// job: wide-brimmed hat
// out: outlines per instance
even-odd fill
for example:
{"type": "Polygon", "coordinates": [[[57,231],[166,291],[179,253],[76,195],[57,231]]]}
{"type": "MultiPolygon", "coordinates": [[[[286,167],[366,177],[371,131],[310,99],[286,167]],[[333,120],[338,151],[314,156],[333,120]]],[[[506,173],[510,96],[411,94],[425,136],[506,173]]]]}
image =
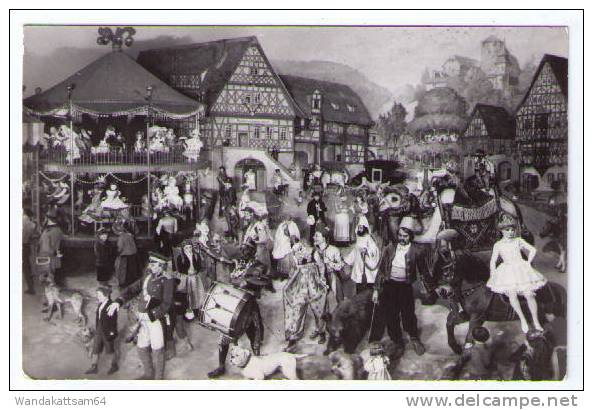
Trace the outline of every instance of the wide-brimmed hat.
{"type": "Polygon", "coordinates": [[[457,238],[459,234],[455,229],[444,229],[438,233],[436,237],[437,240],[441,240],[450,242],[457,238]]]}
{"type": "Polygon", "coordinates": [[[257,214],[254,208],[250,206],[248,206],[243,209],[243,212],[249,212],[255,215],[257,214]]]}
{"type": "Polygon", "coordinates": [[[403,197],[409,194],[409,190],[405,185],[401,184],[396,184],[398,185],[392,185],[385,187],[384,192],[384,194],[388,194],[393,193],[397,194],[403,197]]]}
{"type": "Polygon", "coordinates": [[[167,263],[172,259],[160,253],[152,251],[151,250],[148,254],[148,259],[151,260],[157,260],[162,263],[167,263]]]}
{"type": "Polygon", "coordinates": [[[499,230],[503,230],[503,229],[512,227],[513,228],[517,228],[517,220],[512,216],[506,213],[503,213],[501,217],[499,219],[497,223],[497,229],[499,230]]]}
{"type": "Polygon", "coordinates": [[[409,230],[415,234],[420,234],[422,231],[422,226],[419,222],[419,221],[414,218],[409,216],[404,216],[406,217],[403,217],[399,226],[399,228],[405,228],[409,230]]]}

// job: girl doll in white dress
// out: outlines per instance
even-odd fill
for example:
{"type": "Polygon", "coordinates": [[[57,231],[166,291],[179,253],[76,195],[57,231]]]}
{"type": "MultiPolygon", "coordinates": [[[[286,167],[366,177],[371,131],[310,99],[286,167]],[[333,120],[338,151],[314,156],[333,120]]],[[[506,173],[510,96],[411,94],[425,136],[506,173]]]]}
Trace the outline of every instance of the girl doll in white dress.
{"type": "Polygon", "coordinates": [[[102,201],[101,206],[102,209],[113,211],[117,211],[128,208],[128,206],[120,197],[121,193],[118,189],[116,184],[111,184],[109,188],[105,192],[105,199],[102,201]]]}
{"type": "Polygon", "coordinates": [[[530,265],[536,254],[536,249],[516,234],[517,230],[517,222],[511,217],[504,214],[498,225],[498,229],[502,231],[503,238],[497,241],[494,245],[490,262],[490,278],[486,284],[493,292],[507,295],[511,305],[519,317],[523,333],[529,332],[529,326],[518,299],[518,295],[524,295],[536,330],[544,331],[539,321],[537,311],[538,306],[535,297],[535,292],[547,283],[547,279],[530,265]],[[527,260],[523,259],[522,250],[527,252],[527,260]],[[503,261],[496,267],[499,257],[503,261]]]}

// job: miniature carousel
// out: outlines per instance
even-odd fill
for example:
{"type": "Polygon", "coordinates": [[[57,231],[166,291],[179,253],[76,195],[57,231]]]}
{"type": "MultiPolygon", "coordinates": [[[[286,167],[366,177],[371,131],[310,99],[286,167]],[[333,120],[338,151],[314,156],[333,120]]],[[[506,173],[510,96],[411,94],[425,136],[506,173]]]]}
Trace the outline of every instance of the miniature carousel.
{"type": "Polygon", "coordinates": [[[24,110],[26,114],[42,121],[45,125],[45,132],[37,144],[36,165],[32,173],[31,203],[38,222],[42,223],[49,211],[59,220],[71,240],[90,238],[98,229],[124,223],[129,225],[137,235],[151,237],[156,219],[164,212],[172,212],[191,224],[196,216],[199,196],[198,170],[209,166],[202,149],[199,122],[204,106],[173,89],[143,68],[122,50],[122,45],[129,46],[133,43],[134,28],[119,28],[114,32],[106,28],[99,29],[98,45],[112,44],[112,51],[75,73],[67,79],[44,92],[36,94],[24,100],[24,110]]]}

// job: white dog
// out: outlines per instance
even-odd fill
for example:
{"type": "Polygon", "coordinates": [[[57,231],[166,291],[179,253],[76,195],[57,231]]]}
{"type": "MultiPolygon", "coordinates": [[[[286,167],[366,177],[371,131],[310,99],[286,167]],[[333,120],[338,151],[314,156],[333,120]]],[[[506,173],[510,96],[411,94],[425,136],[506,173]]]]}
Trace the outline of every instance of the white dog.
{"type": "Polygon", "coordinates": [[[308,354],[294,354],[286,352],[281,352],[260,356],[253,356],[249,350],[234,345],[231,350],[231,356],[230,363],[236,366],[242,368],[242,374],[245,378],[255,380],[262,380],[280,370],[285,377],[290,380],[298,380],[297,371],[297,359],[304,358],[308,354]]]}

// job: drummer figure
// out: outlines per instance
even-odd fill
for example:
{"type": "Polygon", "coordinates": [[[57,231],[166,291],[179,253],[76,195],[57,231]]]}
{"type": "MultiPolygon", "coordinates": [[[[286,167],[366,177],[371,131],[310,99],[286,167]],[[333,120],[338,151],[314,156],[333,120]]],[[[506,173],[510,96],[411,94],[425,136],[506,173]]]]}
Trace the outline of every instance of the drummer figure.
{"type": "Polygon", "coordinates": [[[249,241],[242,244],[240,248],[240,257],[232,261],[222,260],[228,263],[234,263],[235,266],[231,273],[231,284],[247,291],[254,295],[244,306],[234,329],[235,338],[221,332],[218,346],[219,360],[219,366],[208,373],[208,378],[217,378],[225,373],[225,365],[230,343],[237,344],[239,338],[245,333],[248,337],[254,355],[259,356],[261,344],[264,336],[263,324],[259,307],[257,301],[260,295],[262,288],[267,286],[270,281],[267,275],[267,267],[260,262],[255,258],[256,250],[256,245],[249,241]]]}

